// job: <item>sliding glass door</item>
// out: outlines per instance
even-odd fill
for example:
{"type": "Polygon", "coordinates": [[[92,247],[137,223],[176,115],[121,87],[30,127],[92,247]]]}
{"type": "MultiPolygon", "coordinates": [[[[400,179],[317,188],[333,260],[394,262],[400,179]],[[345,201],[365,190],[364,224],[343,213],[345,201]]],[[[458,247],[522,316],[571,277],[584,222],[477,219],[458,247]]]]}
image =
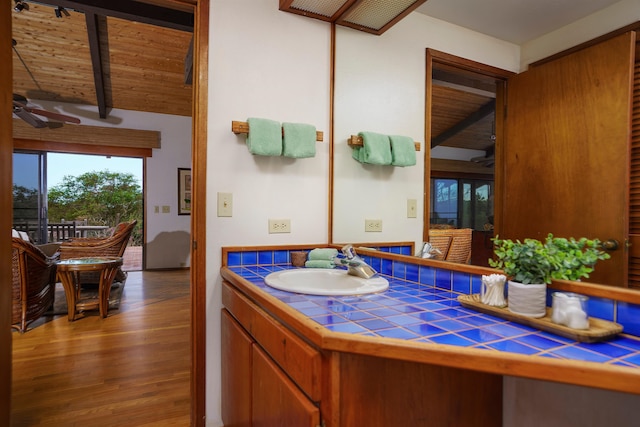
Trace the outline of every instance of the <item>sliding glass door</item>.
{"type": "Polygon", "coordinates": [[[47,211],[46,188],[46,152],[14,152],[13,157],[13,228],[28,233],[30,240],[35,243],[47,243],[47,211]]]}

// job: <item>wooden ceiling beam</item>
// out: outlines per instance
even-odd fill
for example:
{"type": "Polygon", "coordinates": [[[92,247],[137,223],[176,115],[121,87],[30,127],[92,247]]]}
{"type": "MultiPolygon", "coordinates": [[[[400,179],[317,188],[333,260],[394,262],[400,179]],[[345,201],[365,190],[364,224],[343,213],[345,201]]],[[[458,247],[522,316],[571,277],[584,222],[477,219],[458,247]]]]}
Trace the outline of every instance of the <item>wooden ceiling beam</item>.
{"type": "Polygon", "coordinates": [[[13,119],[13,138],[27,140],[89,145],[94,146],[103,146],[133,148],[156,149],[161,148],[160,132],[156,131],[109,127],[104,127],[81,125],[65,125],[53,128],[48,127],[37,129],[27,124],[20,119],[13,119]]]}
{"type": "Polygon", "coordinates": [[[431,148],[433,148],[444,143],[448,139],[454,136],[460,132],[476,123],[491,114],[495,111],[495,100],[491,100],[482,106],[477,110],[453,126],[443,132],[439,135],[431,139],[431,148]]]}
{"type": "Polygon", "coordinates": [[[108,1],[100,0],[85,0],[81,1],[67,0],[39,0],[34,2],[36,3],[73,10],[84,13],[90,13],[159,26],[189,32],[193,32],[194,15],[188,12],[172,9],[151,4],[128,0],[112,0],[108,1]]]}
{"type": "Polygon", "coordinates": [[[99,117],[103,119],[107,118],[107,111],[103,68],[100,47],[99,24],[99,16],[91,12],[85,12],[86,23],[89,47],[93,71],[95,88],[99,117]]]}

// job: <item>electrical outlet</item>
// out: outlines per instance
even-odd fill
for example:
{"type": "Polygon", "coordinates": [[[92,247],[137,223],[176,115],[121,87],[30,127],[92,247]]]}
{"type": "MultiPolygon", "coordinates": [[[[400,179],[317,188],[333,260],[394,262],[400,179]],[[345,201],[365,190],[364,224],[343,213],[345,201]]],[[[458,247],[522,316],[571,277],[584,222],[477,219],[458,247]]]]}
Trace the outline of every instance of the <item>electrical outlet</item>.
{"type": "Polygon", "coordinates": [[[269,234],[280,233],[290,233],[290,219],[269,219],[269,234]]]}
{"type": "Polygon", "coordinates": [[[232,193],[225,193],[217,192],[217,217],[232,217],[232,193]]]}
{"type": "Polygon", "coordinates": [[[170,213],[170,206],[166,205],[163,205],[162,208],[162,213],[170,213]]]}
{"type": "Polygon", "coordinates": [[[407,218],[416,218],[417,216],[417,200],[415,199],[407,199],[407,218]]]}
{"type": "Polygon", "coordinates": [[[365,222],[365,232],[382,232],[382,220],[376,220],[366,219],[365,222]]]}

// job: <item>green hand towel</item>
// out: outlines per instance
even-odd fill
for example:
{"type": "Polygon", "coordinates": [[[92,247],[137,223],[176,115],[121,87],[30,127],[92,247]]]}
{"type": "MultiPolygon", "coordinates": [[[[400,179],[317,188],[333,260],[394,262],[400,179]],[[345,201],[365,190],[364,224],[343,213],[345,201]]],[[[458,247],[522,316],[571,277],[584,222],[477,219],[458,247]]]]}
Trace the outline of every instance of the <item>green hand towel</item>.
{"type": "Polygon", "coordinates": [[[364,163],[379,165],[390,165],[392,160],[390,141],[388,136],[386,135],[370,132],[360,132],[359,134],[363,139],[363,147],[361,148],[360,157],[364,163]]]}
{"type": "Polygon", "coordinates": [[[255,155],[272,156],[280,156],[282,153],[282,130],[279,122],[267,119],[255,118],[248,118],[247,120],[249,127],[249,133],[246,140],[247,145],[250,152],[255,155]]]}
{"type": "Polygon", "coordinates": [[[316,153],[316,128],[311,125],[299,123],[283,123],[282,127],[284,132],[283,141],[283,155],[288,157],[297,158],[303,158],[314,157],[316,153]]]}
{"type": "Polygon", "coordinates": [[[412,166],[416,164],[416,154],[415,145],[413,139],[409,137],[396,135],[389,135],[392,155],[392,165],[397,166],[412,166]]]}
{"type": "Polygon", "coordinates": [[[317,248],[310,251],[308,255],[308,260],[328,260],[332,261],[338,254],[337,249],[333,248],[317,248]]]}
{"type": "Polygon", "coordinates": [[[331,261],[327,260],[309,260],[305,262],[305,267],[308,268],[335,268],[335,264],[331,261]]]}
{"type": "Polygon", "coordinates": [[[363,153],[364,154],[362,147],[354,147],[352,150],[352,157],[356,160],[361,163],[364,163],[363,153]]]}

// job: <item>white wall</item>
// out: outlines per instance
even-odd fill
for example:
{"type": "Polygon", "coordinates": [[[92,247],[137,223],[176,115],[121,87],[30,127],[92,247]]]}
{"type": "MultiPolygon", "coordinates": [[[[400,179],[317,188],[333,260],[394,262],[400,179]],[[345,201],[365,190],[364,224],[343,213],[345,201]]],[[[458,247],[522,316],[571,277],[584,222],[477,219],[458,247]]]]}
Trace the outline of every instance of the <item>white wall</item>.
{"type": "Polygon", "coordinates": [[[84,126],[118,127],[131,129],[159,131],[161,135],[161,149],[152,149],[152,157],[146,160],[146,194],[145,217],[147,230],[146,241],[146,269],[162,269],[188,267],[190,263],[190,215],[178,215],[177,179],[177,168],[191,168],[191,117],[114,109],[109,112],[107,119],[100,119],[96,107],[43,101],[37,101],[38,104],[48,109],[80,118],[84,126]],[[169,206],[170,214],[154,213],[154,206],[169,206]]]}
{"type": "Polygon", "coordinates": [[[640,0],[623,0],[609,7],[590,15],[575,22],[524,44],[521,51],[521,70],[525,70],[529,64],[582,43],[613,31],[640,20],[640,0]]]}
{"type": "Polygon", "coordinates": [[[416,13],[412,13],[380,37],[342,27],[337,27],[335,95],[335,158],[334,228],[333,235],[334,242],[369,242],[414,241],[418,248],[422,240],[424,169],[425,142],[425,83],[426,49],[431,48],[511,71],[517,71],[519,66],[519,48],[515,45],[416,13]],[[421,143],[417,166],[405,167],[362,165],[351,158],[351,149],[347,144],[348,137],[361,131],[369,131],[410,136],[421,143]],[[364,219],[382,219],[383,232],[364,233],[364,219]],[[407,199],[417,199],[418,211],[416,218],[407,218],[407,199]]]}
{"type": "Polygon", "coordinates": [[[207,175],[207,356],[206,400],[207,426],[222,426],[220,415],[220,265],[221,247],[237,245],[319,244],[326,243],[328,222],[329,109],[330,81],[330,25],[326,23],[279,11],[278,0],[212,0],[211,5],[209,84],[209,101],[207,175]],[[316,157],[303,159],[253,156],[246,147],[245,136],[231,133],[232,120],[244,121],[249,117],[261,117],[279,121],[309,123],[325,133],[325,141],[316,144],[316,157]],[[233,217],[216,217],[217,192],[233,193],[233,217]],[[268,234],[269,218],[291,220],[291,234],[268,234]]]}

